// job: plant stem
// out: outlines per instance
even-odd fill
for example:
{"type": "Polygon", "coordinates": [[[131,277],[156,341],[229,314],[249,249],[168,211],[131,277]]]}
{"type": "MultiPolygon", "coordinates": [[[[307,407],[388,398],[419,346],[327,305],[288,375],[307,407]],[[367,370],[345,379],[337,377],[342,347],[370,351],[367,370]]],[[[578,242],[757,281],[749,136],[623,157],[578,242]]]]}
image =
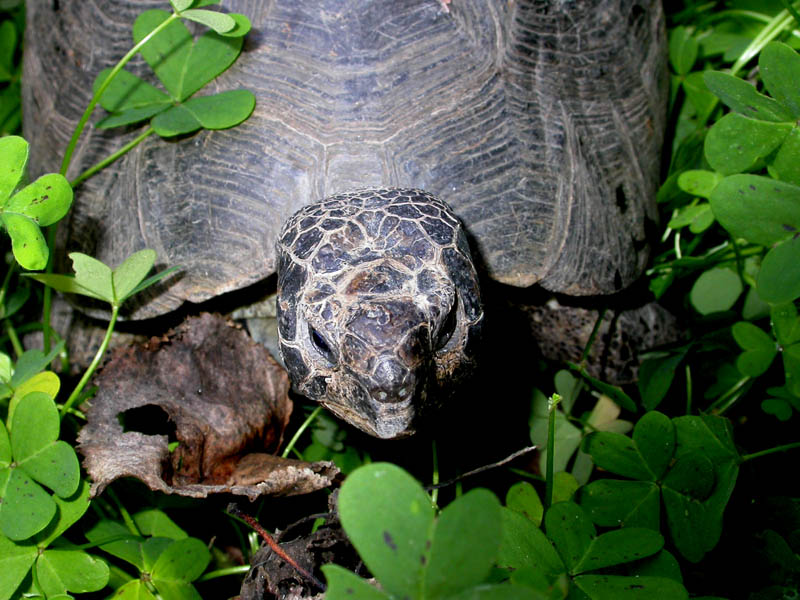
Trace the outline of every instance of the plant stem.
{"type": "Polygon", "coordinates": [[[686,404],[686,415],[691,415],[692,399],[692,383],[691,368],[687,361],[685,368],[686,386],[687,401],[686,404]]]}
{"type": "Polygon", "coordinates": [[[118,159],[155,132],[154,128],[150,127],[141,134],[105,159],[97,163],[85,171],[69,183],[75,189],[79,184],[118,159]]]}
{"type": "MultiPolygon", "coordinates": [[[[108,76],[94,94],[79,121],[68,144],[64,154],[59,173],[66,177],[68,171],[71,164],[74,151],[81,135],[98,102],[112,81],[128,62],[156,35],[164,29],[172,22],[180,18],[178,14],[173,13],[158,26],[130,49],[125,55],[112,69],[108,76]]],[[[49,286],[45,286],[43,298],[43,319],[44,352],[50,352],[50,320],[52,308],[52,290],[49,286]]],[[[47,239],[49,254],[46,273],[53,273],[53,259],[58,223],[48,227],[47,239]]],[[[100,167],[89,174],[84,173],[71,185],[75,185],[97,171],[100,167]]],[[[112,154],[113,160],[101,166],[105,166],[123,154],[112,154]]],[[[133,146],[127,144],[125,152],[129,151],[133,146]]],[[[137,138],[137,144],[142,140],[141,139],[137,138]]]]}
{"type": "Polygon", "coordinates": [[[316,418],[322,410],[322,405],[318,405],[300,426],[290,440],[281,455],[282,458],[287,458],[289,454],[292,450],[295,444],[301,435],[316,418]]]}
{"type": "Polygon", "coordinates": [[[752,378],[749,376],[745,376],[734,384],[731,388],[724,393],[713,403],[709,407],[707,412],[721,415],[734,404],[740,395],[742,389],[752,378]]]}
{"type": "Polygon", "coordinates": [[[21,344],[19,339],[13,326],[11,323],[10,319],[5,319],[4,322],[7,334],[16,356],[18,358],[24,353],[24,349],[21,344]]]}
{"type": "Polygon", "coordinates": [[[588,358],[591,348],[594,343],[606,313],[606,308],[603,308],[599,313],[594,325],[592,331],[585,347],[584,347],[581,359],[581,366],[584,367],[588,358]]]}
{"type": "Polygon", "coordinates": [[[739,462],[745,462],[757,458],[779,452],[781,452],[797,448],[800,448],[800,442],[795,442],[779,446],[778,446],[742,456],[739,462]]]}
{"type": "Polygon", "coordinates": [[[77,400],[84,388],[99,365],[108,347],[119,312],[119,306],[112,305],[112,311],[110,320],[103,340],[91,363],[70,396],[61,408],[62,417],[66,413],[77,400]]]}
{"type": "Polygon", "coordinates": [[[116,505],[124,522],[131,533],[135,536],[140,536],[142,535],[131,516],[114,491],[111,487],[107,487],[106,492],[116,505]]]}
{"type": "Polygon", "coordinates": [[[112,81],[122,69],[141,49],[145,45],[156,35],[164,29],[172,22],[180,18],[177,14],[173,13],[141,40],[131,48],[119,62],[114,66],[109,74],[98,89],[94,94],[87,107],[80,119],[65,151],[61,166],[60,173],[65,176],[71,163],[73,154],[78,141],[95,107],[106,90],[112,81]]]}
{"type": "Polygon", "coordinates": [[[202,582],[225,576],[232,575],[246,574],[251,569],[250,565],[240,565],[242,566],[227,567],[206,573],[194,581],[198,582],[202,582]]]}
{"type": "Polygon", "coordinates": [[[556,408],[561,399],[560,395],[556,393],[551,396],[548,402],[549,419],[548,422],[548,431],[545,492],[545,508],[548,509],[552,504],[554,476],[555,425],[556,408]]]}

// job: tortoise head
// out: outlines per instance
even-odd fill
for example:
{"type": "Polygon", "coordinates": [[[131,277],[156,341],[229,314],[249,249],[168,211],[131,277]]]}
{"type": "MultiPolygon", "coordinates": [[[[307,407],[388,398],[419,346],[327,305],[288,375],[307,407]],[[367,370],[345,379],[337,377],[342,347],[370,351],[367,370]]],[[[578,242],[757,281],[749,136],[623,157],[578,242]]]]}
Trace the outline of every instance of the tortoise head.
{"type": "Polygon", "coordinates": [[[419,190],[373,189],[338,195],[303,208],[285,224],[277,245],[278,267],[278,321],[281,352],[296,391],[321,403],[342,419],[379,438],[396,438],[413,434],[422,416],[449,397],[472,369],[474,348],[483,317],[476,275],[462,227],[447,206],[432,196],[419,190]]]}

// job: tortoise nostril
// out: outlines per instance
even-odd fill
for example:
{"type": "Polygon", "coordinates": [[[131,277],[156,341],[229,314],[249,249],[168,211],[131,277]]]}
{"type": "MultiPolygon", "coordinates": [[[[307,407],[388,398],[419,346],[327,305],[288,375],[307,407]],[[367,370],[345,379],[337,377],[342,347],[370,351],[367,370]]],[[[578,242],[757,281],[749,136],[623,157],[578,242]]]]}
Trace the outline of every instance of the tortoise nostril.
{"type": "Polygon", "coordinates": [[[385,358],[378,363],[373,373],[372,382],[372,397],[380,402],[387,403],[399,402],[405,400],[409,394],[409,390],[413,388],[413,374],[406,368],[391,358],[385,358]]]}

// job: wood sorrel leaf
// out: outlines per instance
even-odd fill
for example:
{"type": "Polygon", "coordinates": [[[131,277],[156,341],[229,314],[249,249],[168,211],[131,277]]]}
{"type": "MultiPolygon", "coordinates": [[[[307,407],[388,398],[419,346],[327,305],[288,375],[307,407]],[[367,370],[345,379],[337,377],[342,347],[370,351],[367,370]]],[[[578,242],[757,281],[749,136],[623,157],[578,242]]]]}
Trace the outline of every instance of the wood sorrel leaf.
{"type": "Polygon", "coordinates": [[[429,562],[423,578],[422,593],[427,598],[447,597],[482,583],[486,578],[496,557],[501,539],[501,528],[500,505],[497,499],[490,491],[483,489],[473,489],[457,499],[444,508],[437,519],[431,540],[429,562]]]}
{"type": "Polygon", "coordinates": [[[757,120],[734,113],[729,113],[714,124],[707,134],[704,146],[705,155],[710,165],[716,170],[726,175],[743,172],[752,169],[765,157],[775,150],[786,138],[793,127],[793,123],[779,123],[757,120]]]}
{"type": "Polygon", "coordinates": [[[789,45],[779,42],[771,42],[764,47],[759,57],[759,66],[762,79],[766,88],[774,99],[789,111],[794,120],[800,118],[800,90],[797,85],[800,80],[800,56],[789,45]]]}
{"type": "Polygon", "coordinates": [[[39,551],[36,545],[15,543],[0,534],[0,573],[4,573],[0,580],[0,598],[11,598],[30,570],[38,555],[39,551]]]}
{"type": "Polygon", "coordinates": [[[236,21],[227,14],[219,12],[200,9],[192,9],[183,11],[182,17],[206,26],[220,34],[231,31],[236,25],[236,21]]]}
{"type": "Polygon", "coordinates": [[[728,310],[733,306],[743,290],[741,280],[738,274],[728,268],[716,267],[702,273],[695,282],[690,292],[690,300],[695,309],[702,315],[728,310]]]}
{"type": "Polygon", "coordinates": [[[675,429],[669,417],[657,411],[649,411],[636,424],[632,436],[639,452],[651,471],[655,474],[657,480],[662,477],[674,454],[675,442],[675,429]]]}
{"type": "Polygon", "coordinates": [[[715,187],[710,200],[715,217],[732,236],[746,239],[753,243],[769,246],[792,236],[800,230],[800,186],[756,175],[734,175],[726,178],[715,187]]]}
{"type": "Polygon", "coordinates": [[[595,527],[584,511],[576,504],[572,502],[561,502],[552,505],[545,514],[545,524],[547,536],[553,543],[569,572],[576,568],[588,549],[596,535],[595,527]]]}
{"type": "Polygon", "coordinates": [[[758,92],[754,86],[736,76],[726,73],[714,71],[708,71],[703,74],[703,78],[708,88],[718,96],[726,105],[739,114],[763,121],[782,122],[794,121],[792,113],[773,99],[758,92]]]}
{"type": "Polygon", "coordinates": [[[723,178],[720,173],[704,170],[688,170],[680,174],[678,178],[678,184],[681,189],[686,192],[693,195],[709,198],[713,190],[716,186],[723,178]]]}
{"type": "Polygon", "coordinates": [[[22,214],[31,219],[40,226],[48,226],[60,220],[68,211],[71,205],[73,197],[73,191],[68,181],[60,174],[53,173],[44,175],[22,189],[10,198],[5,207],[4,211],[22,214]]]}
{"type": "MultiPolygon", "coordinates": [[[[175,101],[184,101],[195,92],[228,68],[239,54],[243,41],[241,37],[224,37],[212,31],[204,34],[195,42],[187,28],[181,21],[175,21],[162,30],[142,48],[142,54],[175,101]]],[[[143,13],[138,17],[134,25],[134,39],[137,43],[168,18],[170,13],[155,9],[143,13]]]]}
{"type": "Polygon", "coordinates": [[[772,163],[769,167],[769,171],[770,175],[777,179],[798,185],[800,185],[800,128],[794,127],[778,150],[772,163]]]}
{"type": "Polygon", "coordinates": [[[24,268],[30,270],[39,270],[45,268],[49,257],[49,251],[45,240],[37,224],[27,216],[16,213],[4,213],[0,216],[11,238],[13,254],[17,262],[24,268]]]}
{"type": "Polygon", "coordinates": [[[37,560],[36,569],[39,584],[50,597],[60,593],[70,592],[75,593],[83,593],[101,590],[109,580],[109,567],[105,562],[80,550],[47,549],[37,560]]]}
{"type": "Polygon", "coordinates": [[[600,479],[590,483],[582,488],[580,494],[580,505],[597,525],[608,527],[647,527],[656,531],[660,529],[660,488],[655,482],[606,479],[600,479]]]}
{"type": "Polygon", "coordinates": [[[428,544],[434,521],[434,510],[429,497],[415,480],[399,467],[386,463],[374,463],[357,469],[349,475],[341,489],[339,497],[339,509],[341,521],[346,532],[365,564],[389,594],[399,596],[418,597],[421,585],[422,573],[427,563],[429,551],[428,544]]]}
{"type": "Polygon", "coordinates": [[[2,501],[0,505],[0,532],[11,540],[24,540],[45,528],[53,517],[56,511],[56,504],[48,493],[25,473],[23,469],[17,468],[0,471],[0,497],[2,501]]]}
{"type": "Polygon", "coordinates": [[[113,271],[112,278],[115,296],[118,303],[122,303],[140,283],[144,280],[148,273],[152,268],[156,258],[156,252],[151,249],[145,249],[135,253],[130,256],[118,267],[113,271]]]}
{"type": "MultiPolygon", "coordinates": [[[[124,69],[119,71],[104,92],[100,99],[101,106],[109,112],[117,113],[131,109],[139,109],[152,106],[166,106],[172,104],[169,96],[160,90],[124,69]]],[[[109,68],[101,71],[97,76],[93,85],[93,91],[96,93],[113,70],[109,68]]]]}
{"type": "Polygon", "coordinates": [[[326,578],[327,588],[325,594],[326,600],[391,600],[391,596],[359,577],[353,572],[338,565],[332,564],[325,564],[321,569],[326,578]]]}
{"type": "Polygon", "coordinates": [[[16,136],[7,136],[0,138],[0,206],[4,205],[9,197],[20,183],[24,176],[28,158],[29,149],[29,145],[22,137],[16,136]]]}
{"type": "Polygon", "coordinates": [[[651,529],[636,527],[627,527],[604,533],[593,539],[586,551],[572,571],[577,574],[635,561],[654,554],[664,546],[664,539],[660,533],[651,529]]]}
{"type": "Polygon", "coordinates": [[[792,301],[800,297],[800,231],[795,236],[778,244],[767,253],[762,262],[757,279],[757,288],[759,296],[768,303],[779,304],[792,301]]]}
{"type": "MultiPolygon", "coordinates": [[[[177,20],[172,22],[145,44],[141,50],[142,57],[150,66],[175,101],[182,101],[183,75],[186,61],[191,50],[192,40],[191,33],[181,21],[177,20]]],[[[133,35],[134,43],[138,43],[171,16],[168,12],[157,9],[152,9],[144,12],[137,17],[133,27],[133,35]]]]}
{"type": "Polygon", "coordinates": [[[777,345],[774,339],[761,329],[749,322],[738,322],[732,326],[732,333],[736,342],[745,351],[738,357],[736,365],[739,371],[744,375],[756,377],[764,373],[769,367],[777,353],[777,345]]]}
{"type": "Polygon", "coordinates": [[[198,539],[189,537],[173,541],[159,556],[152,568],[152,576],[157,589],[160,581],[174,583],[188,583],[198,578],[204,571],[211,559],[210,553],[205,543],[198,539]]]}
{"type": "Polygon", "coordinates": [[[248,90],[231,90],[212,95],[192,98],[183,105],[204,128],[213,130],[230,128],[240,123],[249,117],[255,106],[255,96],[248,90]]]}
{"type": "Polygon", "coordinates": [[[112,271],[110,267],[98,260],[85,254],[77,252],[73,252],[68,255],[73,262],[73,268],[75,272],[75,282],[80,286],[91,292],[101,299],[113,305],[116,300],[113,287],[112,271]]]}

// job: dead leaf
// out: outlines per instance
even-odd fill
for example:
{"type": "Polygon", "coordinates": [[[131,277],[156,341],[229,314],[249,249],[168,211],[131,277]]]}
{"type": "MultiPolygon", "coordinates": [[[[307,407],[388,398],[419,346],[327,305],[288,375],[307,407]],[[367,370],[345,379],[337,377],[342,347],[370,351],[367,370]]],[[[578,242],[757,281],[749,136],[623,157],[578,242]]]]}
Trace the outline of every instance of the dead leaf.
{"type": "Polygon", "coordinates": [[[99,389],[87,413],[88,422],[78,437],[85,468],[93,480],[92,497],[117,478],[133,475],[154,490],[196,497],[223,492],[249,496],[251,500],[261,495],[290,495],[306,493],[328,486],[339,470],[328,461],[310,463],[270,456],[279,446],[292,409],[288,377],[263,346],[253,342],[245,332],[223,317],[206,313],[186,320],[175,331],[142,345],[119,349],[95,379],[99,389]],[[171,453],[169,441],[179,442],[171,453]]]}

